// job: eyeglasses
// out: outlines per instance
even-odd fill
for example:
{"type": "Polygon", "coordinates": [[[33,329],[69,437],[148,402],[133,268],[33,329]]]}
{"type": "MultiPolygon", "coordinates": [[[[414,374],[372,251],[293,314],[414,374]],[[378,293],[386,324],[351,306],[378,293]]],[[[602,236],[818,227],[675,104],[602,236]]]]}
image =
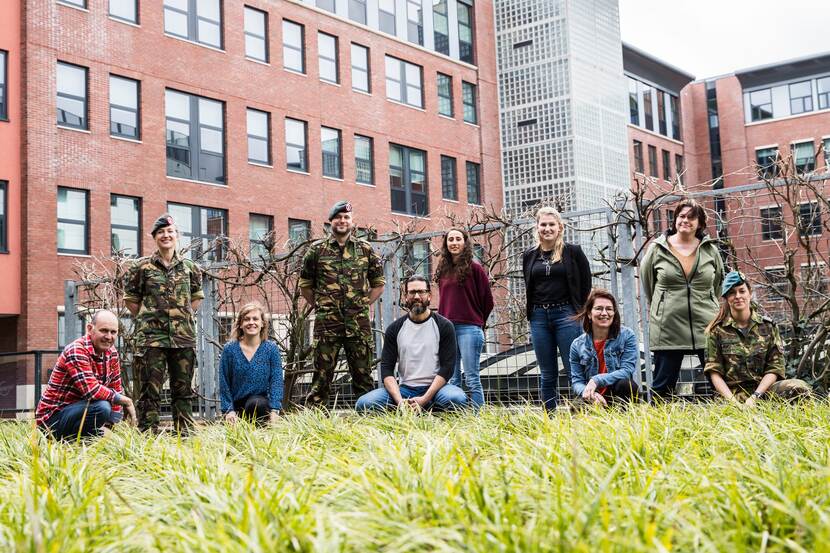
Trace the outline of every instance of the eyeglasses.
{"type": "Polygon", "coordinates": [[[422,297],[427,295],[431,292],[428,290],[408,290],[406,293],[407,296],[415,297],[416,296],[422,296],[422,297]]]}
{"type": "Polygon", "coordinates": [[[614,313],[615,311],[613,307],[597,306],[593,306],[592,311],[599,313],[605,312],[610,313],[614,313]]]}

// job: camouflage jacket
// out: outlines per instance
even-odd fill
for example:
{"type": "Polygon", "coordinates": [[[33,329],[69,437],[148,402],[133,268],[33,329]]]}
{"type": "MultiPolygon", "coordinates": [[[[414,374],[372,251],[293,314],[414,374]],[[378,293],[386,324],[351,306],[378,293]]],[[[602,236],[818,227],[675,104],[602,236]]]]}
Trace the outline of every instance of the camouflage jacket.
{"type": "Polygon", "coordinates": [[[319,330],[328,330],[340,333],[345,332],[348,337],[370,332],[369,323],[368,297],[370,289],[385,285],[383,267],[380,258],[367,241],[357,238],[352,234],[342,249],[333,236],[315,242],[310,246],[303,259],[299,283],[301,288],[311,288],[314,294],[316,315],[315,333],[319,330]]]}
{"type": "Polygon", "coordinates": [[[135,318],[135,347],[189,348],[195,346],[195,317],[191,305],[192,301],[204,298],[201,272],[196,263],[176,253],[169,268],[164,266],[157,251],[151,256],[138,259],[130,269],[125,278],[125,301],[139,304],[139,311],[135,318]]]}
{"type": "Polygon", "coordinates": [[[765,374],[774,373],[781,379],[785,378],[784,346],[778,328],[772,320],[759,314],[757,310],[753,308],[750,325],[745,335],[740,331],[732,318],[728,317],[709,331],[706,336],[706,364],[704,370],[706,374],[714,372],[720,373],[729,387],[753,390],[765,374]]]}

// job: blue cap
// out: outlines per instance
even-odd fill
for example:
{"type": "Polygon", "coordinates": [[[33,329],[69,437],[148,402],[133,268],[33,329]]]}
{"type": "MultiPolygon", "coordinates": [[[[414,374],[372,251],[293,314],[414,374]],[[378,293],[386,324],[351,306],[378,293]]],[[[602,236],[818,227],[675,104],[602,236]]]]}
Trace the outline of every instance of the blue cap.
{"type": "Polygon", "coordinates": [[[722,292],[721,296],[724,297],[728,294],[731,289],[737,286],[746,282],[746,276],[740,271],[735,270],[728,273],[725,277],[722,283],[722,292]]]}

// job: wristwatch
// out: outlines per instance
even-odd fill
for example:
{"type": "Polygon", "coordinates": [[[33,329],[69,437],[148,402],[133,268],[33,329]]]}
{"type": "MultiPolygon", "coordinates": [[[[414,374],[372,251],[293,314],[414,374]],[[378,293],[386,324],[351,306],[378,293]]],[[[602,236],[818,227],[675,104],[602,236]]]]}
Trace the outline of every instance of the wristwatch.
{"type": "Polygon", "coordinates": [[[763,394],[757,391],[756,391],[752,393],[751,396],[757,399],[759,399],[761,398],[763,394]]]}

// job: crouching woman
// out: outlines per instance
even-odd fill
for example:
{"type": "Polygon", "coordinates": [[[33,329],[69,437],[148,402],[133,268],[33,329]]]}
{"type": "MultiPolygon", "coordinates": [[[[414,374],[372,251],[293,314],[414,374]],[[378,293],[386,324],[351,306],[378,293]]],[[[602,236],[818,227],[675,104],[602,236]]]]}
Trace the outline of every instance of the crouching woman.
{"type": "Polygon", "coordinates": [[[724,279],[721,292],[722,300],[720,311],[706,329],[706,364],[703,372],[710,377],[716,391],[725,399],[752,405],[763,396],[776,396],[786,399],[795,399],[811,396],[811,389],[806,382],[796,379],[784,379],[785,369],[782,340],[776,324],[770,319],[761,315],[751,301],[751,287],[741,271],[731,271],[724,279]]]}
{"type": "Polygon", "coordinates": [[[602,289],[594,289],[589,295],[584,307],[576,317],[585,332],[574,340],[570,349],[570,361],[572,390],[580,401],[590,404],[606,405],[610,402],[621,400],[631,401],[637,397],[639,388],[633,378],[638,364],[639,354],[637,337],[632,330],[621,325],[621,320],[616,300],[612,294],[602,289]]]}

